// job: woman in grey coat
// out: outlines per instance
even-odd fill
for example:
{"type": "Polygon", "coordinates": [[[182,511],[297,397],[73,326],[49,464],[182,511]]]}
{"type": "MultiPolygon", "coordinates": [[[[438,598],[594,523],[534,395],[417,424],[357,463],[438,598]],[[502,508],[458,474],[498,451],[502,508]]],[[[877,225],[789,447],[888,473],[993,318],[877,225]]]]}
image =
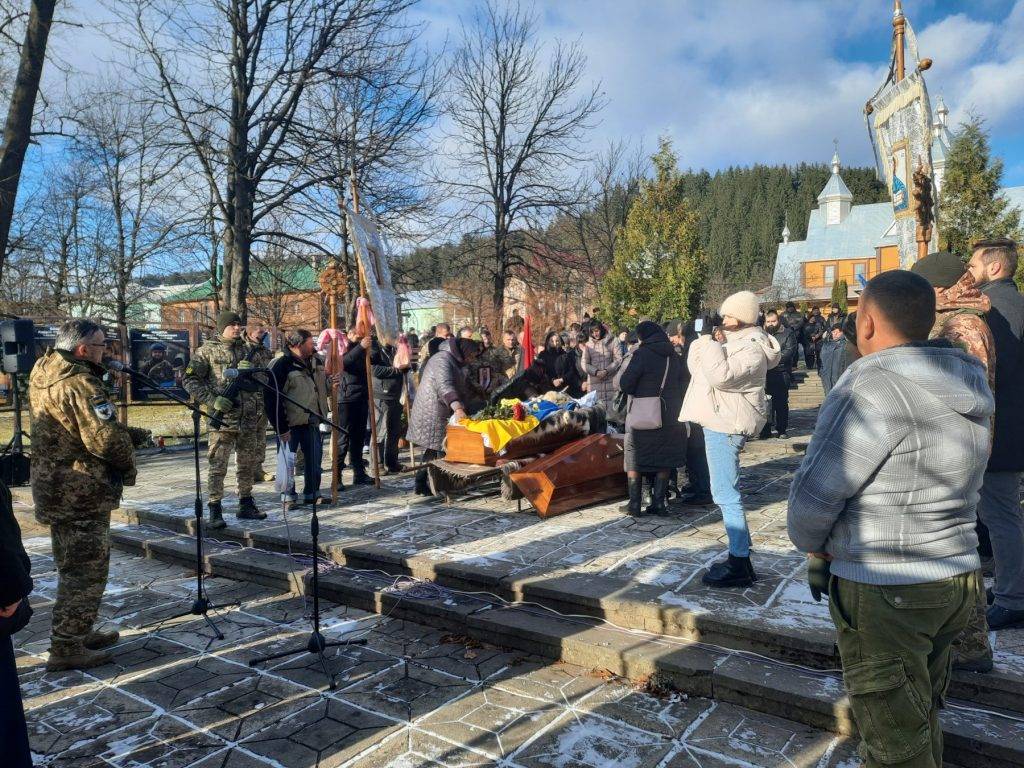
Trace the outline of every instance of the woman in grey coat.
{"type": "Polygon", "coordinates": [[[419,495],[431,495],[427,479],[426,463],[439,457],[443,451],[447,423],[453,414],[460,419],[465,418],[468,395],[466,380],[466,368],[480,353],[480,343],[470,339],[448,338],[429,359],[421,371],[421,378],[411,412],[407,440],[423,449],[423,459],[424,467],[417,472],[415,490],[419,495]]]}
{"type": "Polygon", "coordinates": [[[652,321],[643,321],[637,327],[636,333],[640,344],[627,356],[628,362],[619,379],[619,387],[623,393],[635,397],[661,397],[662,423],[661,428],[638,430],[628,427],[626,432],[624,464],[628,479],[629,501],[621,510],[633,516],[640,515],[642,488],[642,473],[654,473],[651,502],[645,513],[659,515],[666,514],[666,492],[671,470],[686,465],[687,427],[675,418],[682,406],[685,369],[683,359],[676,352],[663,328],[652,321]]]}

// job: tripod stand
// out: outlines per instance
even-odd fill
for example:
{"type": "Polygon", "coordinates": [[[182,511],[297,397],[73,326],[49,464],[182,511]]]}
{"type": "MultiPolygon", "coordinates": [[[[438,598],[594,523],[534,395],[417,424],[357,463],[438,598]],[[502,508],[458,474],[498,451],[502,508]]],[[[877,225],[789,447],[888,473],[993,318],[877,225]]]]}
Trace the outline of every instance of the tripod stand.
{"type": "Polygon", "coordinates": [[[220,606],[215,606],[209,598],[205,585],[203,546],[203,507],[199,445],[201,416],[210,416],[196,405],[170,391],[162,389],[158,383],[145,374],[117,362],[108,365],[113,370],[126,373],[146,384],[161,396],[184,406],[191,411],[193,427],[193,447],[195,490],[194,506],[195,526],[196,580],[196,596],[189,610],[168,618],[167,620],[190,615],[201,616],[213,632],[215,639],[223,640],[224,636],[209,615],[209,611],[215,607],[233,607],[241,604],[237,602],[226,603],[220,606]]]}
{"type": "MultiPolygon", "coordinates": [[[[329,671],[324,651],[330,647],[341,647],[366,644],[366,639],[346,640],[327,642],[320,629],[319,586],[318,572],[319,552],[319,523],[317,511],[318,504],[313,503],[310,526],[313,554],[312,590],[313,594],[313,629],[305,645],[273,654],[254,658],[247,663],[251,667],[269,661],[307,652],[318,657],[321,667],[329,682],[329,689],[334,690],[336,686],[334,674],[329,671]]],[[[265,390],[291,403],[312,416],[329,424],[336,429],[341,428],[282,392],[273,377],[267,375],[274,383],[273,387],[253,376],[253,380],[265,390]]]]}

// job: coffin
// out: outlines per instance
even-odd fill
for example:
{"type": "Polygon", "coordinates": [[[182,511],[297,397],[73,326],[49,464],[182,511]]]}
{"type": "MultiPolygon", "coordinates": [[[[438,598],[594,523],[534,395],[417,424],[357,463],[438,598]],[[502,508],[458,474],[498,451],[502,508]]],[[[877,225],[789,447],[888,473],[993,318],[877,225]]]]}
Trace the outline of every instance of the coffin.
{"type": "Polygon", "coordinates": [[[508,442],[499,454],[484,445],[483,435],[456,425],[448,425],[446,432],[446,460],[451,462],[495,466],[499,458],[511,460],[533,455],[548,453],[566,444],[588,435],[604,433],[606,426],[604,412],[597,408],[581,408],[571,412],[562,411],[543,420],[535,429],[508,442]]]}
{"type": "Polygon", "coordinates": [[[626,497],[626,477],[623,465],[623,435],[596,434],[574,441],[527,465],[521,470],[510,475],[512,481],[537,510],[540,517],[545,518],[568,512],[590,504],[626,497]]]}

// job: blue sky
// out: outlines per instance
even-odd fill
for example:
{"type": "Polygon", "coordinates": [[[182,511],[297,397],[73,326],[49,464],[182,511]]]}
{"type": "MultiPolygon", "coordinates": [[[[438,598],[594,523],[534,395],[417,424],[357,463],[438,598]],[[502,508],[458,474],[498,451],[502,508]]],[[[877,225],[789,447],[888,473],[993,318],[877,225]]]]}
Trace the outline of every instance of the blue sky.
{"type": "MultiPolygon", "coordinates": [[[[559,39],[579,42],[588,56],[588,79],[600,83],[609,102],[591,139],[595,150],[610,140],[625,139],[652,150],[659,134],[671,135],[683,167],[715,169],[757,163],[828,162],[836,137],[844,165],[870,165],[871,152],[861,110],[885,74],[891,34],[892,0],[539,0],[533,5],[540,19],[541,45],[559,39]]],[[[926,77],[933,100],[941,92],[956,124],[970,110],[986,117],[994,151],[1006,161],[1005,184],[1024,185],[1024,0],[905,0],[904,9],[918,35],[921,53],[936,62],[926,77]]],[[[102,37],[88,29],[90,20],[103,17],[97,0],[76,0],[73,11],[86,26],[56,41],[64,59],[81,72],[95,71],[112,52],[102,37]]],[[[424,42],[435,48],[458,38],[460,18],[470,15],[477,0],[421,0],[413,15],[426,25],[424,42]]]]}

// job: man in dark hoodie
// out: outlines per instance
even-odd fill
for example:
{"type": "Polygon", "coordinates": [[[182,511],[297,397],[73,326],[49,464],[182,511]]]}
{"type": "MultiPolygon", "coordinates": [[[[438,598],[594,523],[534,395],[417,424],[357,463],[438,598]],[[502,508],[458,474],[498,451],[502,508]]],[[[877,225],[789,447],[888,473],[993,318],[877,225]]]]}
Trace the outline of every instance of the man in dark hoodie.
{"type": "Polygon", "coordinates": [[[981,585],[974,516],[989,450],[994,402],[981,361],[945,340],[927,341],[936,319],[936,294],[926,279],[902,269],[876,275],[864,288],[857,314],[857,345],[863,357],[853,363],[824,402],[806,456],[792,482],[788,510],[788,534],[798,549],[817,559],[830,561],[829,604],[853,714],[860,732],[866,765],[942,766],[942,731],[938,717],[951,676],[951,645],[967,625],[981,585]]]}
{"type": "Polygon", "coordinates": [[[1024,399],[1020,394],[1024,385],[1024,300],[1013,280],[1018,264],[1018,248],[1012,240],[1001,238],[975,243],[968,267],[975,284],[992,303],[987,318],[995,342],[995,419],[993,443],[981,492],[980,517],[989,532],[993,551],[995,580],[994,601],[988,612],[988,626],[993,630],[1024,626],[1024,513],[1021,508],[1019,487],[1024,464],[1024,399]]]}

